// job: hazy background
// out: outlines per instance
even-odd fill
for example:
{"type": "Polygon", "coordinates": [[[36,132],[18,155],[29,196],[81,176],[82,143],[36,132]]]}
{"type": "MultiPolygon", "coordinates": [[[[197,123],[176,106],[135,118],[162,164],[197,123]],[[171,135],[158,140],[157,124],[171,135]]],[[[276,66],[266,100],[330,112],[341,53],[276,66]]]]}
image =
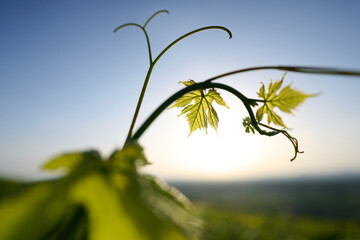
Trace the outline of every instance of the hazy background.
{"type": "MultiPolygon", "coordinates": [[[[212,25],[225,26],[233,32],[233,38],[229,40],[226,33],[218,30],[211,30],[194,35],[179,43],[163,56],[153,72],[138,120],[137,127],[166,98],[182,87],[177,82],[190,79],[200,81],[218,74],[241,68],[263,65],[296,65],[337,67],[360,70],[360,2],[356,1],[117,1],[13,1],[1,0],[0,8],[0,175],[30,179],[48,177],[38,169],[48,158],[65,151],[97,149],[105,156],[123,145],[148,66],[146,40],[141,30],[131,26],[114,34],[113,30],[119,25],[130,22],[142,24],[156,11],[166,9],[171,13],[158,15],[147,27],[154,56],[179,36],[200,27],[212,25]]],[[[297,176],[360,173],[359,123],[360,79],[353,77],[338,77],[288,73],[285,79],[286,83],[293,82],[293,86],[308,93],[322,93],[301,106],[295,117],[282,115],[285,123],[292,128],[291,134],[297,137],[304,153],[291,163],[293,152],[290,142],[281,135],[272,138],[245,133],[241,123],[246,114],[245,108],[233,97],[224,93],[223,97],[231,109],[216,107],[220,118],[218,133],[209,128],[208,134],[198,131],[188,137],[189,131],[185,117],[178,118],[179,109],[172,109],[163,113],[140,140],[152,165],[144,170],[170,180],[235,180],[297,176]]],[[[267,83],[284,75],[279,71],[262,71],[233,76],[222,80],[250,97],[254,97],[262,82],[267,83]]]]}

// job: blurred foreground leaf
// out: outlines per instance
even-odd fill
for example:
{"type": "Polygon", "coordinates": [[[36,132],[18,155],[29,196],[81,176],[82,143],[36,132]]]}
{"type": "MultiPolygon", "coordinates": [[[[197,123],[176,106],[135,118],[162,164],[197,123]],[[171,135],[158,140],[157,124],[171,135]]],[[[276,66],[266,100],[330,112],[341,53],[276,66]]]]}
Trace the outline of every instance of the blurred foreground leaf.
{"type": "Polygon", "coordinates": [[[54,182],[36,183],[26,188],[21,191],[0,200],[0,239],[5,239],[9,240],[14,239],[26,239],[30,240],[35,239],[40,239],[51,236],[51,232],[55,230],[58,223],[62,221],[65,217],[67,208],[69,207],[64,195],[63,189],[61,182],[54,182]]]}
{"type": "Polygon", "coordinates": [[[117,151],[106,161],[102,160],[97,151],[64,154],[54,158],[44,165],[44,169],[67,169],[69,174],[59,179],[29,184],[21,188],[17,188],[12,192],[0,195],[0,239],[12,240],[19,239],[88,239],[92,240],[131,239],[137,240],[164,239],[198,239],[201,233],[202,223],[196,214],[190,202],[178,191],[160,180],[150,176],[140,174],[137,168],[148,163],[138,143],[129,143],[121,150],[117,151]]]}

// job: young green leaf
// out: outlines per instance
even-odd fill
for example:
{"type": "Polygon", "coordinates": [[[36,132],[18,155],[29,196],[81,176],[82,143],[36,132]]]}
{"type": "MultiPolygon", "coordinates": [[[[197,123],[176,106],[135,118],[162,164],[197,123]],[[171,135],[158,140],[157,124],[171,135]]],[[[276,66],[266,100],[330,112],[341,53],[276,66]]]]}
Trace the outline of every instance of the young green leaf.
{"type": "MultiPolygon", "coordinates": [[[[216,130],[217,130],[219,119],[216,111],[212,104],[214,100],[218,104],[229,108],[224,101],[218,92],[214,89],[211,89],[207,91],[201,90],[195,90],[189,93],[184,94],[183,96],[176,100],[174,104],[169,108],[178,107],[183,108],[181,113],[179,116],[186,113],[186,116],[189,123],[190,131],[189,135],[193,132],[198,129],[205,129],[207,132],[208,124],[216,130]]],[[[196,83],[192,80],[184,82],[179,82],[188,87],[196,83]]]]}
{"type": "Polygon", "coordinates": [[[257,93],[260,98],[264,99],[264,105],[259,108],[256,113],[256,117],[259,122],[263,119],[265,113],[267,117],[268,124],[273,123],[276,125],[286,128],[286,126],[279,115],[274,112],[274,107],[276,107],[280,110],[286,113],[290,113],[306,99],[310,97],[314,96],[314,94],[306,94],[302,92],[295,89],[291,88],[291,84],[281,89],[281,91],[277,94],[283,82],[285,75],[285,73],[281,80],[270,83],[268,87],[268,93],[265,92],[265,87],[263,83],[261,87],[258,93],[257,93]]]}
{"type": "Polygon", "coordinates": [[[250,131],[254,134],[255,134],[255,130],[253,126],[251,125],[251,121],[250,117],[247,117],[243,119],[243,123],[242,123],[245,129],[246,134],[247,133],[250,133],[250,131]]]}

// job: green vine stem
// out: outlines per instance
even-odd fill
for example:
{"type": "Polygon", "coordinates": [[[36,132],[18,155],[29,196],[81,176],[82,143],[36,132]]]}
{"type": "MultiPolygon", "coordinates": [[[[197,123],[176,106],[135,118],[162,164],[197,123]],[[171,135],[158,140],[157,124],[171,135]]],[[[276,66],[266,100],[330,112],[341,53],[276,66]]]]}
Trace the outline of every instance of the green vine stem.
{"type": "Polygon", "coordinates": [[[233,71],[218,75],[214,77],[205,80],[210,82],[217,79],[231,75],[246,72],[260,70],[272,70],[270,69],[285,71],[302,73],[317,74],[341,75],[354,76],[360,76],[360,71],[355,71],[330,68],[314,67],[298,66],[260,66],[258,67],[246,68],[233,71]]]}
{"type": "Polygon", "coordinates": [[[144,82],[138,101],[137,105],[132,121],[126,140],[126,142],[131,140],[133,131],[142,103],[147,87],[152,71],[155,65],[162,56],[173,46],[180,41],[189,36],[202,31],[213,29],[217,29],[222,30],[228,33],[230,38],[232,37],[232,33],[227,28],[220,26],[210,26],[197,29],[186,34],[180,37],[171,43],[152,61],[152,55],[150,41],[147,33],[145,28],[150,21],[158,14],[162,12],[170,13],[166,10],[161,10],[152,15],[146,22],[143,27],[138,24],[134,23],[129,23],[119,26],[113,31],[116,32],[120,29],[127,26],[135,26],[141,29],[144,33],[147,41],[150,65],[146,76],[144,82]]]}
{"type": "Polygon", "coordinates": [[[250,100],[237,90],[227,85],[219,83],[205,82],[201,82],[182,89],[177,92],[171,96],[158,107],[147,119],[140,127],[135,133],[131,139],[132,140],[138,140],[145,131],[151,124],[160,114],[163,111],[167,108],[176,100],[185,94],[192,91],[199,89],[217,88],[222,89],[229,92],[233,94],[240,99],[243,103],[249,114],[251,121],[252,126],[262,135],[272,136],[278,134],[280,131],[273,131],[269,132],[262,130],[259,126],[257,122],[254,114],[251,108],[252,101],[250,100]]]}
{"type": "Polygon", "coordinates": [[[204,81],[185,88],[177,92],[170,97],[154,111],[138,130],[130,140],[137,140],[147,128],[163,110],[164,110],[173,102],[179,98],[186,93],[190,92],[197,89],[216,88],[220,88],[228,91],[232,93],[238,97],[244,104],[250,116],[251,122],[253,126],[260,134],[269,136],[278,134],[281,130],[277,130],[273,132],[268,132],[261,130],[257,123],[256,119],[252,110],[251,105],[256,101],[262,102],[263,100],[254,99],[250,99],[246,97],[238,91],[231,87],[224,84],[215,83],[211,82],[216,79],[217,79],[231,75],[249,71],[272,69],[304,73],[323,74],[341,75],[354,76],[360,76],[360,71],[350,71],[339,69],[328,68],[314,67],[305,67],[283,66],[261,66],[259,67],[245,68],[222,74],[211,78],[204,81]]]}

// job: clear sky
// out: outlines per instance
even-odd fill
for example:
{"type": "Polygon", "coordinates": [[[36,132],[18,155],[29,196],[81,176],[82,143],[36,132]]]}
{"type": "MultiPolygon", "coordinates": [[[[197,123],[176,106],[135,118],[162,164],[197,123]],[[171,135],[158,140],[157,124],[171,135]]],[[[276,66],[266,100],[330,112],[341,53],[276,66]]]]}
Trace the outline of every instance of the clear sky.
{"type": "MultiPolygon", "coordinates": [[[[142,24],[156,11],[166,9],[171,13],[158,15],[147,27],[155,56],[176,38],[199,27],[214,25],[225,26],[233,32],[233,38],[229,40],[225,32],[212,30],[189,37],[166,53],[155,67],[138,120],[137,126],[166,98],[182,87],[177,82],[192,79],[199,81],[232,70],[259,65],[301,65],[360,69],[360,1],[354,1],[195,1],[84,1],[33,1],[1,0],[0,8],[0,175],[31,179],[46,177],[38,167],[49,158],[59,153],[96,148],[106,157],[116,148],[121,147],[125,139],[148,66],[146,40],[140,29],[128,27],[114,34],[113,30],[119,25],[130,22],[142,24]]],[[[189,130],[184,117],[178,117],[179,109],[166,110],[139,140],[152,164],[146,171],[171,180],[229,180],[351,173],[360,173],[359,123],[360,111],[360,78],[287,73],[285,81],[300,90],[310,93],[322,93],[317,97],[309,100],[292,116],[282,115],[286,124],[292,128],[292,134],[297,137],[304,152],[293,162],[288,161],[293,155],[291,143],[282,136],[267,137],[245,133],[241,123],[247,112],[233,96],[223,93],[230,110],[217,106],[220,122],[218,133],[211,129],[207,133],[198,131],[188,137],[189,130]]],[[[259,71],[226,78],[221,81],[236,88],[249,97],[254,97],[262,82],[267,83],[284,75],[279,71],[259,71]]]]}

